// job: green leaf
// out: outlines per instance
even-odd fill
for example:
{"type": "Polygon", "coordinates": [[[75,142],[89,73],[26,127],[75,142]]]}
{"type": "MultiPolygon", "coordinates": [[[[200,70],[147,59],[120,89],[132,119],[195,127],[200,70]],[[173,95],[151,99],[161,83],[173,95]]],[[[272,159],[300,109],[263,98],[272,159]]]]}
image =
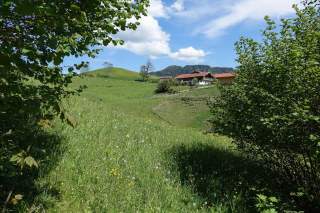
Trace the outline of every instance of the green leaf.
{"type": "Polygon", "coordinates": [[[262,213],[277,213],[276,209],[272,208],[269,208],[271,209],[263,210],[262,213]]]}
{"type": "Polygon", "coordinates": [[[275,197],[269,197],[269,200],[274,203],[277,203],[278,201],[279,200],[275,197]]]}
{"type": "Polygon", "coordinates": [[[33,157],[29,156],[24,159],[24,160],[27,166],[28,165],[29,167],[33,167],[33,166],[38,168],[38,164],[33,157]]]}
{"type": "Polygon", "coordinates": [[[23,48],[21,52],[24,54],[27,54],[32,51],[26,48],[23,48]]]}
{"type": "Polygon", "coordinates": [[[266,196],[262,194],[258,194],[257,197],[262,201],[266,201],[267,200],[267,196],[266,196]]]}
{"type": "Polygon", "coordinates": [[[57,66],[61,64],[63,61],[61,57],[55,57],[53,62],[55,66],[56,65],[57,66]]]}
{"type": "Polygon", "coordinates": [[[21,158],[21,155],[17,154],[15,155],[14,155],[10,158],[10,162],[15,162],[16,163],[21,160],[22,156],[21,158]]]}

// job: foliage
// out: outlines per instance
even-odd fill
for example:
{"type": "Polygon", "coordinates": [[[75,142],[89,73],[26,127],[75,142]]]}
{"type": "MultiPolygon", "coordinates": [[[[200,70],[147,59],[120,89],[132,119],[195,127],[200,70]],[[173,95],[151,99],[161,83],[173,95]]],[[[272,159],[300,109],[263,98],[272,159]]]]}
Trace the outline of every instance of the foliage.
{"type": "Polygon", "coordinates": [[[198,78],[193,78],[191,82],[191,86],[197,86],[199,82],[198,78]]]}
{"type": "MultiPolygon", "coordinates": [[[[38,148],[34,142],[26,135],[34,135],[42,127],[57,115],[62,119],[73,123],[69,115],[65,113],[61,103],[61,99],[81,91],[81,87],[73,90],[66,88],[72,81],[72,77],[76,75],[74,71],[86,66],[86,61],[68,68],[68,74],[63,74],[62,62],[65,57],[70,56],[78,57],[85,55],[93,57],[99,52],[98,45],[107,45],[111,43],[115,45],[122,44],[123,41],[115,39],[113,35],[122,30],[131,29],[136,29],[138,22],[133,20],[138,20],[142,14],[146,15],[147,0],[132,1],[128,0],[121,1],[101,0],[80,1],[76,0],[34,1],[25,1],[5,0],[1,2],[0,15],[0,119],[0,172],[2,180],[25,174],[25,166],[33,166],[40,165],[36,157],[28,154],[35,153],[38,148]],[[24,170],[19,172],[19,167],[24,170]],[[18,164],[16,168],[13,163],[18,164]]],[[[4,187],[0,184],[1,191],[11,190],[17,184],[13,181],[4,187]]],[[[1,192],[0,199],[4,200],[5,195],[1,192]]]]}
{"type": "Polygon", "coordinates": [[[90,67],[89,64],[85,64],[79,71],[80,74],[86,73],[90,71],[90,67]]]}
{"type": "Polygon", "coordinates": [[[277,213],[276,206],[279,201],[278,200],[276,197],[269,197],[265,195],[261,194],[258,194],[257,197],[257,202],[256,206],[259,211],[259,212],[264,213],[277,213]]]}
{"type": "Polygon", "coordinates": [[[146,81],[148,80],[150,76],[150,71],[151,73],[154,69],[154,66],[151,61],[152,60],[148,60],[146,64],[141,66],[140,71],[140,73],[139,73],[142,79],[142,81],[146,81]]]}
{"type": "Polygon", "coordinates": [[[250,39],[241,38],[236,44],[239,66],[235,83],[229,87],[222,88],[221,97],[212,101],[211,106],[213,115],[212,122],[215,131],[231,136],[242,150],[247,151],[249,155],[263,159],[266,166],[278,172],[278,176],[274,178],[287,190],[287,197],[295,201],[297,208],[313,211],[320,209],[320,113],[320,53],[319,49],[320,39],[320,7],[318,1],[311,0],[303,2],[304,7],[300,10],[296,5],[296,18],[283,20],[279,32],[277,32],[276,24],[267,17],[266,19],[268,26],[263,33],[264,39],[261,44],[250,39]]]}
{"type": "Polygon", "coordinates": [[[172,88],[173,84],[173,80],[162,80],[164,81],[159,81],[159,82],[155,91],[155,93],[174,93],[174,89],[172,88]]]}

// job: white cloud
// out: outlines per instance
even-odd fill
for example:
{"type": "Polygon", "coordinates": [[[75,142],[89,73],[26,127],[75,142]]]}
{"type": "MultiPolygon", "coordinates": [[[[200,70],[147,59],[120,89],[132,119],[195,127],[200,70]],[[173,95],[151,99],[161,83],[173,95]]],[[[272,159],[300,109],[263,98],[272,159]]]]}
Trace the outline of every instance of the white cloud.
{"type": "Polygon", "coordinates": [[[170,54],[169,56],[174,59],[178,60],[189,61],[201,61],[201,59],[207,55],[207,53],[200,49],[196,49],[192,47],[186,47],[188,48],[184,48],[180,49],[176,52],[170,54]]]}
{"type": "Polygon", "coordinates": [[[199,60],[206,55],[204,51],[195,49],[193,47],[183,48],[174,53],[172,51],[170,47],[170,35],[162,29],[156,17],[168,18],[165,7],[161,0],[152,0],[151,5],[148,11],[148,16],[143,17],[139,20],[140,24],[136,31],[129,30],[118,33],[116,37],[125,41],[124,45],[115,47],[118,48],[125,49],[136,54],[141,55],[146,55],[153,58],[164,56],[169,57],[173,59],[180,60],[193,60],[191,61],[199,60]]]}
{"type": "Polygon", "coordinates": [[[170,39],[170,35],[163,30],[160,25],[156,18],[168,18],[168,15],[166,11],[166,8],[161,0],[151,0],[149,9],[148,10],[148,16],[144,16],[139,20],[140,24],[136,31],[130,30],[124,31],[117,34],[117,38],[124,40],[125,42],[123,46],[118,46],[117,48],[125,49],[139,55],[147,55],[151,57],[155,57],[163,55],[168,55],[170,52],[170,48],[169,43],[170,39]]]}
{"type": "Polygon", "coordinates": [[[184,6],[184,0],[177,0],[170,6],[170,10],[171,9],[175,12],[181,12],[185,9],[184,6]]]}
{"type": "Polygon", "coordinates": [[[170,35],[163,31],[157,20],[153,17],[149,15],[149,16],[144,17],[140,20],[140,24],[136,31],[129,30],[127,31],[121,32],[116,36],[126,42],[123,46],[119,46],[119,48],[123,48],[140,55],[144,55],[155,56],[166,55],[170,53],[170,48],[169,43],[170,39],[170,35]]]}
{"type": "Polygon", "coordinates": [[[151,0],[149,9],[148,10],[148,14],[153,17],[158,17],[167,18],[169,17],[167,13],[167,10],[165,6],[162,1],[163,0],[151,0]]]}
{"type": "Polygon", "coordinates": [[[221,35],[229,28],[242,22],[249,20],[262,20],[266,14],[272,17],[276,17],[288,15],[294,12],[292,5],[301,1],[299,0],[242,0],[230,5],[231,6],[224,8],[226,9],[225,13],[226,14],[212,20],[203,27],[196,30],[196,32],[206,35],[208,37],[215,37],[221,35]]]}
{"type": "MultiPolygon", "coordinates": [[[[183,9],[181,10],[177,10],[175,11],[171,9],[171,14],[178,18],[182,19],[188,22],[189,23],[203,19],[206,20],[214,15],[218,12],[222,10],[226,5],[229,5],[229,0],[213,0],[201,0],[183,0],[183,9]]],[[[170,7],[173,7],[177,2],[178,8],[179,6],[179,1],[181,0],[176,0],[176,2],[170,7]]]]}

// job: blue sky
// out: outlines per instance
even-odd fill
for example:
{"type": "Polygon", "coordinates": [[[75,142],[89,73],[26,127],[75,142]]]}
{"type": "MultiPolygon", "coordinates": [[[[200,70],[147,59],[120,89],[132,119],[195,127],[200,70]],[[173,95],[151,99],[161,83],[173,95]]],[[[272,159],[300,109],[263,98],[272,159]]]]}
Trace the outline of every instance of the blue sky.
{"type": "Polygon", "coordinates": [[[102,68],[105,61],[111,62],[115,66],[126,68],[134,71],[138,71],[140,66],[146,62],[150,57],[157,71],[171,65],[207,64],[213,66],[221,66],[236,67],[234,45],[234,43],[242,36],[253,38],[257,40],[261,40],[261,31],[264,27],[264,16],[268,15],[275,20],[291,16],[295,13],[291,6],[300,0],[151,0],[151,5],[148,11],[148,16],[144,17],[140,20],[141,24],[135,32],[129,31],[119,33],[117,36],[125,41],[125,45],[121,47],[103,47],[103,51],[94,59],[82,58],[69,58],[65,60],[64,65],[73,64],[76,62],[84,60],[90,62],[90,69],[102,68]]]}

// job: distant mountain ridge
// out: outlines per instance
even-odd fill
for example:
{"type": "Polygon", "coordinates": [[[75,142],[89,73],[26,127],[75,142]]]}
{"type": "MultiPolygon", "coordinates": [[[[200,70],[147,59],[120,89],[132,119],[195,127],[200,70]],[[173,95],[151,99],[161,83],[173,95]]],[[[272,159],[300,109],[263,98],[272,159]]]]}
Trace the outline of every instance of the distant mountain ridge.
{"type": "Polygon", "coordinates": [[[175,76],[181,74],[188,74],[193,72],[194,71],[201,71],[213,73],[222,73],[227,72],[234,71],[234,69],[230,67],[213,67],[206,65],[188,65],[183,67],[181,66],[171,65],[173,66],[169,66],[162,70],[156,72],[152,72],[151,75],[162,76],[175,76]]]}

